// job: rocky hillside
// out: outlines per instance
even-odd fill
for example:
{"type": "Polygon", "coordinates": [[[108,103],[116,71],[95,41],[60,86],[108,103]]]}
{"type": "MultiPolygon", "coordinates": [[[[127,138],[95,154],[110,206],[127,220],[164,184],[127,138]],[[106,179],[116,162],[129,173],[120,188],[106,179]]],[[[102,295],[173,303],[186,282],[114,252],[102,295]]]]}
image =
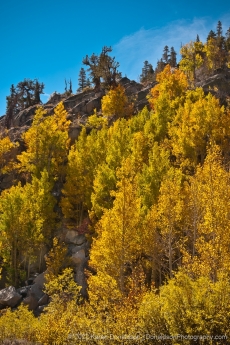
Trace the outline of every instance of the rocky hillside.
{"type": "MultiPolygon", "coordinates": [[[[65,94],[53,93],[47,103],[43,104],[43,108],[47,110],[48,115],[52,114],[57,104],[63,100],[64,106],[68,113],[71,124],[69,135],[73,143],[77,138],[81,129],[81,124],[84,124],[88,116],[92,115],[95,108],[100,114],[101,108],[101,100],[106,92],[103,88],[99,92],[91,89],[86,91],[69,96],[65,94]]],[[[155,81],[147,86],[130,80],[126,77],[122,78],[118,83],[124,87],[127,95],[134,103],[135,111],[136,113],[145,106],[149,106],[146,97],[150,90],[156,83],[155,81]]],[[[37,106],[36,104],[23,110],[13,119],[11,127],[9,130],[9,135],[12,141],[20,140],[21,134],[29,128],[32,122],[37,106]]],[[[5,126],[5,115],[0,120],[0,125],[3,129],[5,126]]]]}
{"type": "MultiPolygon", "coordinates": [[[[97,92],[90,90],[66,97],[65,94],[53,94],[49,101],[43,106],[51,116],[57,104],[62,101],[71,121],[69,135],[72,141],[76,140],[81,130],[81,125],[85,123],[88,116],[92,115],[95,109],[101,114],[101,101],[106,92],[102,89],[101,91],[97,92]]],[[[78,228],[69,230],[63,226],[59,232],[59,237],[65,242],[68,251],[68,255],[71,259],[74,272],[75,281],[82,287],[82,294],[87,297],[87,286],[84,272],[85,268],[91,269],[88,266],[90,245],[84,234],[80,232],[78,228]]],[[[44,286],[44,274],[42,273],[33,279],[24,287],[17,290],[12,287],[6,288],[0,291],[0,308],[7,306],[14,308],[22,302],[27,305],[38,314],[48,302],[49,298],[42,290],[44,286]]],[[[217,70],[213,75],[204,79],[197,80],[196,87],[202,87],[206,93],[210,92],[220,99],[222,104],[228,104],[230,97],[230,70],[217,70]]],[[[120,84],[124,87],[126,94],[134,103],[135,113],[141,110],[146,106],[150,107],[146,97],[151,89],[156,83],[155,81],[147,86],[142,84],[132,81],[125,77],[120,80],[120,84]]],[[[21,139],[21,134],[29,128],[32,122],[37,106],[38,105],[34,105],[22,111],[14,118],[9,133],[11,140],[20,142],[22,147],[16,148],[15,157],[19,150],[23,150],[23,143],[21,139]]],[[[1,184],[1,190],[8,188],[12,183],[13,176],[7,174],[2,177],[1,184]]],[[[35,264],[35,267],[30,267],[31,272],[36,274],[37,268],[35,264]]],[[[4,117],[0,121],[3,130],[4,128],[4,117]]],[[[4,287],[4,280],[0,284],[4,287]]]]}
{"type": "MultiPolygon", "coordinates": [[[[102,97],[107,93],[103,89],[98,92],[91,89],[86,91],[69,96],[62,94],[54,93],[46,104],[42,105],[49,115],[52,115],[57,104],[62,101],[71,121],[69,133],[72,143],[76,140],[81,130],[81,125],[85,123],[88,117],[93,114],[95,108],[100,115],[101,111],[101,103],[102,97]]],[[[10,307],[12,308],[16,307],[21,303],[28,305],[30,310],[34,310],[35,314],[40,312],[48,302],[48,297],[42,290],[44,287],[44,272],[37,277],[38,267],[36,263],[30,267],[31,274],[31,278],[26,282],[26,286],[18,289],[11,287],[5,288],[5,271],[0,282],[0,308],[10,307]],[[38,279],[41,283],[37,284],[38,279]]],[[[86,282],[84,272],[89,259],[89,244],[85,236],[75,229],[70,230],[63,226],[59,231],[59,236],[62,241],[66,243],[68,252],[67,256],[71,258],[75,281],[82,287],[81,291],[83,296],[87,296],[86,287],[86,282]]],[[[7,132],[11,140],[20,144],[12,154],[16,157],[24,148],[24,144],[21,135],[29,129],[31,125],[38,105],[34,105],[21,111],[13,119],[11,126],[7,132]]],[[[155,83],[152,83],[146,86],[131,80],[125,77],[120,80],[120,84],[124,87],[128,98],[134,102],[134,107],[136,113],[145,106],[149,106],[146,96],[155,83]]],[[[15,177],[10,173],[1,175],[0,187],[2,190],[10,188],[15,177]]],[[[1,131],[5,131],[5,116],[0,119],[1,131]]],[[[42,257],[42,269],[45,270],[45,261],[42,257]]],[[[48,250],[42,254],[46,255],[48,250]]]]}
{"type": "MultiPolygon", "coordinates": [[[[71,123],[69,135],[73,143],[78,136],[81,129],[81,124],[84,124],[88,116],[92,115],[95,108],[100,114],[101,108],[101,99],[107,92],[103,89],[96,91],[91,89],[69,96],[65,94],[56,93],[52,94],[48,102],[42,105],[44,109],[46,109],[49,115],[53,113],[54,109],[59,102],[63,101],[65,108],[68,112],[71,123]]],[[[195,84],[196,87],[202,87],[206,93],[210,92],[218,98],[219,98],[222,104],[227,105],[230,97],[230,70],[219,69],[214,71],[212,75],[207,77],[201,76],[197,80],[195,84]]],[[[146,98],[151,88],[157,83],[155,82],[150,83],[146,86],[133,80],[123,77],[119,82],[125,89],[127,96],[134,102],[135,114],[146,106],[150,107],[146,98]]],[[[11,140],[20,140],[21,134],[27,130],[31,125],[37,106],[36,104],[21,111],[13,120],[9,133],[11,140]]],[[[5,116],[2,116],[0,120],[0,125],[3,131],[5,125],[5,116]]]]}
{"type": "Polygon", "coordinates": [[[219,98],[222,104],[226,105],[229,103],[230,97],[230,69],[219,69],[214,71],[214,72],[211,76],[203,78],[201,74],[201,79],[197,81],[196,84],[197,87],[202,87],[206,93],[210,92],[218,98],[219,98]]]}

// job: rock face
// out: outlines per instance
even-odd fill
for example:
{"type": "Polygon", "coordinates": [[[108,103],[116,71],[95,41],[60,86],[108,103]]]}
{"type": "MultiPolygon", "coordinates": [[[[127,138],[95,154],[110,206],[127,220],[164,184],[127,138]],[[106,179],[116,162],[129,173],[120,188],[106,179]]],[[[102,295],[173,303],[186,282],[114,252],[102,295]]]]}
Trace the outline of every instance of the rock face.
{"type": "MultiPolygon", "coordinates": [[[[73,143],[79,135],[81,128],[81,124],[84,124],[88,116],[93,114],[95,107],[99,112],[101,108],[101,99],[105,94],[105,90],[96,91],[91,89],[74,95],[68,96],[54,92],[47,103],[42,105],[47,111],[48,115],[52,114],[57,104],[62,100],[72,123],[71,125],[69,135],[73,143]]],[[[210,92],[214,94],[220,99],[230,95],[230,73],[229,68],[225,70],[216,70],[212,76],[201,79],[197,81],[196,86],[202,86],[206,93],[210,92]]],[[[125,89],[127,96],[131,98],[134,103],[135,112],[142,110],[145,106],[150,107],[146,98],[151,88],[155,86],[158,82],[153,82],[147,86],[143,85],[126,77],[119,79],[119,84],[123,86],[125,89]]],[[[12,140],[20,140],[20,135],[29,128],[31,124],[38,105],[34,105],[20,112],[13,120],[12,127],[9,131],[9,135],[12,140]]],[[[4,127],[5,115],[0,118],[0,126],[4,127]]]]}
{"type": "Polygon", "coordinates": [[[80,234],[75,230],[68,230],[65,237],[65,241],[68,245],[68,255],[70,256],[72,263],[74,271],[74,279],[76,283],[82,287],[81,289],[81,293],[85,298],[87,295],[87,288],[86,279],[84,273],[84,271],[87,266],[87,265],[89,258],[89,245],[87,240],[86,239],[84,234],[80,234]]]}
{"type": "Polygon", "coordinates": [[[126,77],[123,77],[119,82],[125,89],[127,96],[132,97],[134,100],[134,104],[136,111],[137,112],[141,110],[146,106],[149,107],[149,104],[146,97],[150,91],[151,88],[155,86],[158,83],[156,82],[151,83],[146,87],[141,84],[134,81],[132,81],[126,77]]]}
{"type": "Polygon", "coordinates": [[[71,243],[75,245],[77,241],[78,237],[78,232],[74,230],[68,230],[66,234],[65,241],[67,244],[71,244],[71,243]]]}
{"type": "Polygon", "coordinates": [[[209,86],[213,87],[214,86],[221,88],[222,88],[223,91],[228,89],[228,92],[230,92],[229,88],[230,78],[230,70],[227,70],[219,69],[214,71],[213,75],[210,76],[197,83],[196,86],[201,86],[204,88],[208,88],[209,86]]]}
{"type": "MultiPolygon", "coordinates": [[[[16,290],[13,286],[8,287],[0,290],[0,309],[7,307],[16,308],[21,302],[28,306],[29,310],[33,310],[35,315],[39,315],[43,310],[45,306],[49,304],[49,296],[45,294],[44,290],[45,278],[45,271],[44,273],[39,274],[34,277],[29,278],[25,284],[29,284],[16,290]]],[[[84,271],[87,266],[87,264],[89,257],[89,245],[87,240],[84,234],[79,234],[77,230],[67,230],[64,239],[68,247],[68,255],[71,259],[72,265],[74,272],[74,279],[77,284],[82,287],[81,289],[81,293],[83,297],[87,297],[87,286],[84,271]]]]}
{"type": "Polygon", "coordinates": [[[24,287],[18,290],[22,295],[24,297],[22,302],[24,303],[22,304],[28,305],[29,310],[37,311],[38,307],[43,306],[48,304],[49,298],[43,291],[45,282],[45,272],[41,273],[41,274],[37,275],[35,279],[33,280],[33,284],[29,286],[24,287]],[[25,289],[27,292],[26,297],[25,294],[25,289]]]}
{"type": "Polygon", "coordinates": [[[28,308],[38,314],[39,307],[47,305],[49,301],[49,297],[43,291],[44,287],[45,279],[44,273],[40,274],[32,281],[30,279],[28,280],[32,285],[25,286],[20,288],[16,290],[13,286],[8,287],[4,289],[0,290],[0,309],[7,307],[15,308],[22,302],[23,304],[28,305],[28,308]]]}
{"type": "Polygon", "coordinates": [[[64,101],[64,105],[66,110],[71,109],[71,113],[74,115],[80,115],[80,116],[93,114],[93,112],[95,108],[99,111],[101,106],[101,100],[104,95],[104,91],[98,92],[97,93],[90,91],[92,92],[86,93],[82,93],[72,96],[68,98],[64,101]]]}
{"type": "MultiPolygon", "coordinates": [[[[93,114],[94,110],[101,111],[101,99],[105,94],[105,90],[99,90],[101,91],[89,90],[68,97],[65,94],[53,93],[48,102],[42,105],[45,110],[46,108],[48,116],[52,114],[57,104],[62,101],[72,123],[70,127],[70,132],[69,134],[72,141],[76,140],[81,130],[81,124],[84,124],[88,116],[93,114]]],[[[131,98],[134,102],[136,111],[142,110],[145,105],[149,105],[146,96],[154,84],[145,87],[141,84],[131,80],[126,77],[120,80],[119,82],[125,89],[127,96],[131,98]]],[[[31,124],[38,105],[34,105],[20,112],[12,121],[12,125],[9,131],[9,135],[12,140],[20,140],[21,134],[28,129],[31,124]]],[[[0,125],[4,127],[5,116],[0,117],[0,125]]]]}
{"type": "Polygon", "coordinates": [[[46,283],[45,276],[45,272],[44,272],[40,274],[35,277],[34,282],[34,286],[35,284],[38,288],[43,289],[44,287],[45,281],[46,283]]]}
{"type": "Polygon", "coordinates": [[[212,76],[208,77],[203,80],[196,83],[197,88],[198,87],[202,87],[203,88],[205,93],[211,93],[220,99],[220,100],[223,104],[230,95],[230,70],[226,70],[220,69],[215,71],[214,70],[214,74],[212,76]]]}
{"type": "Polygon", "coordinates": [[[32,122],[33,117],[37,108],[37,105],[35,105],[23,110],[17,114],[17,115],[13,120],[13,127],[30,126],[32,122]]]}
{"type": "Polygon", "coordinates": [[[37,311],[38,307],[45,306],[48,304],[49,300],[49,296],[43,292],[43,290],[44,286],[40,286],[40,284],[38,283],[36,283],[29,287],[27,295],[23,300],[23,304],[28,305],[29,310],[37,311]]]}
{"type": "Polygon", "coordinates": [[[6,288],[1,290],[0,293],[0,306],[7,306],[12,308],[19,304],[22,299],[22,297],[16,290],[13,286],[10,286],[6,288]]]}

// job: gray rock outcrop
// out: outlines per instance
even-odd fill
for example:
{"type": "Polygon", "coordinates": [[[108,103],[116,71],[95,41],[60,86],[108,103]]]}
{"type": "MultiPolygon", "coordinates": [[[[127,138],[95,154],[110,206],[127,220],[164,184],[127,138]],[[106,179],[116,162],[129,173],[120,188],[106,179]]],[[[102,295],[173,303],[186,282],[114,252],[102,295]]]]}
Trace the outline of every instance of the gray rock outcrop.
{"type": "Polygon", "coordinates": [[[78,231],[74,230],[68,230],[65,237],[65,242],[67,243],[68,247],[68,256],[70,257],[72,264],[74,272],[74,279],[76,283],[80,286],[81,286],[81,293],[85,298],[87,295],[87,286],[84,271],[87,266],[87,265],[89,258],[88,253],[89,249],[89,245],[87,240],[84,234],[79,234],[78,231]]]}
{"type": "Polygon", "coordinates": [[[197,88],[198,87],[202,87],[205,93],[208,94],[209,92],[214,95],[219,99],[220,99],[221,103],[225,103],[226,99],[230,96],[230,70],[226,70],[220,69],[215,71],[214,70],[214,74],[196,83],[197,88]]]}
{"type": "MultiPolygon", "coordinates": [[[[105,94],[105,90],[102,89],[98,91],[90,89],[86,91],[69,96],[65,94],[53,93],[47,103],[43,104],[42,107],[47,111],[47,115],[52,115],[56,106],[60,101],[63,101],[64,106],[68,113],[71,121],[70,134],[71,139],[75,140],[79,134],[81,129],[80,124],[85,123],[88,116],[93,114],[94,110],[101,111],[101,99],[105,94]]],[[[146,96],[153,85],[153,83],[146,88],[141,84],[125,77],[120,79],[119,83],[124,87],[128,97],[131,97],[135,104],[135,107],[137,111],[141,110],[148,103],[146,96]]],[[[21,111],[12,119],[12,123],[9,135],[14,139],[18,140],[23,132],[27,130],[32,123],[34,115],[39,104],[37,104],[21,111]],[[19,136],[14,132],[20,132],[19,136]]],[[[0,125],[4,126],[5,117],[3,116],[0,120],[0,125]]]]}
{"type": "Polygon", "coordinates": [[[15,287],[11,286],[7,287],[7,288],[0,290],[0,306],[7,306],[12,308],[19,304],[21,302],[22,298],[22,296],[16,291],[15,287]]]}
{"type": "Polygon", "coordinates": [[[30,310],[36,311],[36,310],[39,306],[46,305],[48,302],[48,296],[43,292],[45,281],[45,272],[43,272],[35,277],[33,280],[33,284],[31,286],[22,288],[21,289],[21,293],[23,293],[25,289],[26,288],[27,292],[27,293],[26,297],[22,300],[23,304],[27,305],[30,310]]]}

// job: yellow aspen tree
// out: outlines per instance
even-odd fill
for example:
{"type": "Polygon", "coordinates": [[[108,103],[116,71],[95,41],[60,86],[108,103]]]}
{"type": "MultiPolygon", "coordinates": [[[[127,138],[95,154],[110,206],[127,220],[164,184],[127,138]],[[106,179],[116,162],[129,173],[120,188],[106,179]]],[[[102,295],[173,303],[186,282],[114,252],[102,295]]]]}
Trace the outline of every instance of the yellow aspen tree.
{"type": "Polygon", "coordinates": [[[0,139],[0,170],[1,174],[7,173],[13,169],[13,168],[16,164],[17,163],[13,162],[14,155],[13,154],[14,150],[16,153],[16,148],[18,147],[18,143],[13,143],[8,136],[6,136],[0,139]]]}
{"type": "MultiPolygon", "coordinates": [[[[116,173],[116,169],[120,168],[123,160],[131,154],[132,148],[135,145],[132,145],[132,138],[136,134],[131,134],[128,121],[124,119],[119,119],[108,129],[107,134],[105,161],[102,165],[100,161],[94,175],[93,187],[93,191],[91,195],[92,207],[92,211],[100,218],[102,214],[104,208],[108,208],[112,207],[112,203],[114,198],[110,193],[111,191],[116,190],[116,184],[117,180],[116,173]]],[[[133,169],[138,168],[133,161],[131,162],[133,169]]],[[[140,141],[143,143],[143,140],[140,141]]],[[[139,146],[141,146],[141,142],[139,146]]]]}
{"type": "Polygon", "coordinates": [[[118,86],[109,90],[107,94],[102,98],[102,114],[107,117],[109,118],[113,116],[117,119],[123,117],[128,117],[132,115],[133,111],[133,105],[128,101],[128,97],[126,96],[124,87],[120,85],[118,85],[118,86]]]}
{"type": "Polygon", "coordinates": [[[129,122],[125,119],[119,119],[108,129],[107,138],[108,142],[107,146],[106,161],[110,168],[116,169],[121,166],[122,162],[124,158],[127,158],[130,153],[131,143],[131,138],[132,138],[129,126],[129,122]]]}
{"type": "Polygon", "coordinates": [[[90,116],[87,118],[86,127],[95,128],[95,129],[99,129],[103,127],[107,127],[108,125],[108,118],[107,118],[103,116],[99,116],[96,109],[94,109],[94,114],[90,116]]]}
{"type": "Polygon", "coordinates": [[[145,255],[148,258],[147,267],[150,272],[150,286],[159,287],[162,283],[162,264],[164,254],[161,241],[161,235],[159,229],[157,205],[153,205],[148,211],[143,223],[143,247],[145,255]]]}
{"type": "Polygon", "coordinates": [[[191,180],[191,201],[196,197],[199,201],[199,215],[198,222],[191,218],[190,224],[195,221],[196,221],[196,227],[195,256],[190,262],[191,271],[196,275],[204,274],[216,282],[218,270],[229,274],[229,250],[230,246],[229,225],[229,214],[230,210],[229,193],[229,172],[226,171],[221,161],[221,154],[219,148],[215,146],[211,146],[203,167],[198,167],[196,174],[191,180]],[[196,184],[197,196],[195,196],[192,192],[194,184],[196,184]]]}
{"type": "Polygon", "coordinates": [[[1,242],[3,243],[1,256],[4,258],[5,263],[8,267],[8,279],[12,284],[17,285],[18,281],[20,260],[18,252],[19,248],[25,249],[24,243],[23,238],[24,240],[25,235],[23,231],[22,224],[20,224],[20,215],[23,208],[23,188],[19,185],[15,187],[14,186],[9,190],[2,193],[0,201],[0,209],[1,213],[0,220],[1,238],[1,242]]]}
{"type": "Polygon", "coordinates": [[[136,173],[142,170],[143,164],[145,164],[148,162],[149,144],[148,139],[145,135],[143,131],[138,131],[138,132],[132,134],[131,149],[131,157],[130,155],[132,162],[134,170],[135,168],[136,173]]]}
{"type": "Polygon", "coordinates": [[[191,83],[192,82],[196,79],[196,70],[200,68],[203,64],[204,60],[204,46],[202,42],[195,42],[191,41],[191,42],[181,47],[180,53],[182,56],[182,58],[179,64],[180,66],[180,70],[184,71],[188,77],[191,83]]]}
{"type": "Polygon", "coordinates": [[[218,275],[218,281],[214,283],[207,277],[200,276],[196,279],[193,279],[182,270],[176,274],[175,278],[171,279],[166,285],[161,288],[160,292],[161,314],[164,317],[167,328],[171,335],[185,335],[193,337],[193,341],[198,341],[199,337],[206,335],[207,344],[214,344],[213,339],[218,338],[222,343],[226,343],[229,333],[229,302],[230,293],[229,276],[221,274],[218,275]]]}
{"type": "MultiPolygon", "coordinates": [[[[138,309],[142,298],[142,294],[137,292],[134,288],[130,288],[130,292],[128,296],[122,295],[120,291],[116,280],[104,272],[98,272],[97,274],[89,277],[88,282],[88,286],[89,298],[87,302],[78,309],[77,318],[78,316],[77,331],[82,334],[88,334],[88,339],[84,340],[86,344],[101,344],[107,342],[114,344],[121,341],[124,342],[138,339],[138,335],[141,331],[138,318],[138,309]],[[137,338],[124,339],[129,336],[137,338]]],[[[133,285],[137,285],[140,280],[139,271],[135,276],[133,285]]],[[[77,342],[77,336],[73,339],[77,342]]]]}
{"type": "Polygon", "coordinates": [[[100,219],[104,208],[111,208],[114,198],[110,192],[116,190],[116,184],[117,180],[116,173],[116,169],[120,167],[124,159],[129,156],[130,160],[131,168],[135,174],[142,169],[143,161],[148,159],[148,150],[147,141],[142,132],[139,132],[131,134],[127,120],[117,120],[109,130],[108,135],[110,138],[107,148],[106,157],[106,163],[99,165],[95,175],[94,183],[94,190],[91,197],[93,210],[100,219]]]}
{"type": "Polygon", "coordinates": [[[83,219],[84,212],[91,209],[92,206],[91,201],[91,195],[93,191],[93,183],[98,166],[103,161],[105,161],[106,153],[107,130],[103,129],[99,131],[93,130],[88,136],[84,126],[77,141],[71,148],[69,152],[68,157],[66,180],[62,191],[63,195],[61,202],[62,211],[66,219],[69,219],[78,225],[80,225],[83,219]]]}
{"type": "Polygon", "coordinates": [[[39,326],[36,330],[36,341],[42,344],[57,344],[57,345],[77,343],[74,339],[74,335],[78,332],[79,315],[78,314],[79,304],[79,288],[73,279],[73,274],[72,269],[66,268],[63,273],[54,278],[53,280],[46,284],[46,288],[51,297],[50,303],[39,317],[39,326]]]}
{"type": "Polygon", "coordinates": [[[202,88],[197,88],[197,89],[187,92],[186,99],[184,105],[179,108],[169,130],[169,134],[171,139],[173,149],[173,153],[177,156],[179,160],[189,159],[192,164],[195,165],[200,162],[203,163],[206,153],[207,145],[211,142],[217,142],[223,150],[226,152],[230,133],[229,130],[230,120],[229,115],[225,108],[219,104],[219,100],[210,94],[205,96],[202,88]]]}
{"type": "Polygon", "coordinates": [[[224,67],[224,66],[227,61],[227,55],[225,50],[221,49],[217,38],[214,38],[210,37],[206,44],[204,48],[204,50],[206,54],[206,63],[209,71],[210,70],[215,70],[215,69],[224,67]]]}
{"type": "Polygon", "coordinates": [[[2,250],[1,254],[4,260],[4,264],[8,269],[8,277],[10,282],[16,287],[22,277],[20,277],[20,272],[26,274],[22,268],[28,266],[28,276],[30,263],[39,259],[36,256],[46,241],[49,241],[55,217],[53,210],[55,203],[54,199],[50,193],[52,187],[48,181],[48,173],[43,171],[41,179],[33,178],[31,184],[27,183],[23,188],[20,184],[2,192],[0,200],[0,230],[2,246],[2,250]]]}
{"type": "Polygon", "coordinates": [[[36,339],[44,344],[49,344],[53,343],[62,345],[61,344],[69,342],[71,338],[71,334],[78,332],[76,326],[78,318],[77,313],[81,299],[80,292],[80,287],[75,283],[73,269],[66,266],[70,265],[70,261],[66,255],[67,253],[67,248],[65,244],[58,242],[56,236],[53,240],[53,247],[48,254],[46,260],[47,268],[45,276],[44,292],[50,297],[50,304],[45,308],[45,312],[41,315],[40,320],[39,331],[36,339]]]}
{"type": "Polygon", "coordinates": [[[187,240],[185,244],[185,248],[183,251],[183,265],[194,259],[197,253],[196,248],[196,243],[198,236],[198,228],[203,215],[201,201],[199,194],[199,185],[198,180],[192,177],[188,177],[186,183],[185,181],[184,196],[185,196],[184,201],[185,205],[184,210],[184,232],[185,230],[187,240]]]}
{"type": "Polygon", "coordinates": [[[150,94],[148,98],[150,105],[154,111],[152,116],[154,123],[154,127],[155,140],[163,140],[167,135],[168,130],[168,126],[175,116],[175,111],[179,106],[183,102],[188,85],[187,76],[181,71],[176,69],[172,69],[168,64],[163,71],[157,75],[157,79],[158,83],[155,87],[151,89],[150,94]]]}
{"type": "Polygon", "coordinates": [[[66,258],[67,252],[67,248],[64,243],[59,243],[57,237],[53,237],[53,246],[49,252],[46,257],[46,264],[47,268],[46,277],[46,281],[48,282],[55,278],[60,274],[61,274],[63,267],[65,261],[67,261],[66,258]]]}
{"type": "Polygon", "coordinates": [[[170,167],[169,156],[169,151],[167,150],[156,142],[149,148],[148,157],[148,163],[144,164],[138,176],[138,185],[139,191],[142,201],[142,208],[146,211],[150,209],[152,205],[156,203],[159,195],[159,192],[162,180],[166,174],[170,167]]]}
{"type": "MultiPolygon", "coordinates": [[[[68,160],[66,182],[63,189],[63,197],[61,202],[62,210],[65,216],[78,224],[81,222],[84,212],[91,209],[93,203],[95,207],[95,211],[100,213],[100,208],[103,203],[101,198],[106,190],[114,189],[116,182],[113,177],[117,168],[121,166],[123,158],[127,157],[130,152],[130,146],[131,136],[127,121],[124,119],[118,119],[109,129],[103,128],[100,130],[92,130],[88,136],[84,127],[76,143],[72,146],[68,156],[68,160]],[[110,172],[108,178],[102,179],[104,169],[110,172]],[[101,199],[101,206],[99,204],[101,199]],[[106,162],[103,164],[100,162],[106,162]]],[[[107,198],[110,199],[110,194],[107,198]]]]}
{"type": "MultiPolygon", "coordinates": [[[[120,339],[124,341],[124,342],[128,340],[128,342],[137,343],[142,340],[142,333],[138,311],[142,298],[144,292],[140,291],[138,292],[130,288],[128,296],[123,297],[119,303],[114,304],[113,321],[114,319],[113,326],[113,339],[120,339]]],[[[134,285],[140,280],[138,275],[134,278],[135,282],[134,285]]]]}
{"type": "Polygon", "coordinates": [[[107,164],[102,164],[98,166],[93,183],[93,191],[91,195],[92,206],[92,210],[99,219],[101,217],[105,209],[108,209],[112,207],[114,197],[111,195],[111,191],[114,191],[116,188],[116,182],[117,182],[115,170],[110,168],[107,164]]]}
{"type": "Polygon", "coordinates": [[[148,98],[150,104],[153,110],[158,111],[158,106],[159,99],[163,94],[168,95],[168,100],[176,102],[178,97],[184,96],[186,91],[188,87],[188,83],[186,75],[181,71],[177,69],[172,68],[167,64],[163,71],[157,75],[156,80],[158,84],[152,88],[150,94],[148,98]]]}
{"type": "Polygon", "coordinates": [[[96,229],[99,236],[94,240],[91,252],[91,257],[90,264],[99,272],[105,272],[117,281],[117,283],[122,294],[125,294],[126,280],[125,275],[126,265],[132,265],[141,253],[142,245],[140,219],[140,209],[141,211],[140,199],[136,194],[136,185],[135,178],[129,175],[129,161],[126,160],[119,172],[119,180],[117,183],[117,191],[113,193],[115,200],[112,208],[105,211],[101,219],[98,223],[96,229]]]}
{"type": "Polygon", "coordinates": [[[130,118],[129,121],[129,127],[131,131],[131,133],[136,133],[134,132],[142,131],[143,130],[146,123],[149,119],[151,115],[151,113],[146,106],[135,116],[130,118]]]}
{"type": "MultiPolygon", "coordinates": [[[[83,333],[93,334],[96,336],[102,335],[106,337],[110,338],[110,334],[113,334],[116,321],[115,314],[115,306],[120,304],[122,300],[122,296],[117,283],[116,279],[115,279],[105,272],[98,271],[96,275],[91,275],[88,280],[88,292],[89,298],[79,311],[79,315],[81,320],[82,321],[78,322],[79,332],[83,333]]],[[[87,343],[91,341],[89,338],[87,343]]]]}
{"type": "Polygon", "coordinates": [[[184,205],[182,189],[182,173],[178,170],[171,168],[168,173],[163,180],[160,188],[160,192],[157,206],[158,216],[158,225],[160,229],[161,244],[161,248],[163,249],[165,258],[166,258],[165,262],[162,262],[162,267],[171,279],[173,276],[173,271],[178,265],[181,259],[181,245],[183,242],[182,222],[183,218],[183,205],[184,205]]]}
{"type": "Polygon", "coordinates": [[[148,292],[144,295],[138,311],[139,321],[141,328],[141,334],[145,334],[145,340],[142,342],[147,345],[151,340],[151,344],[156,345],[171,345],[172,343],[170,339],[171,334],[170,333],[169,328],[162,311],[162,300],[156,290],[148,292]]]}
{"type": "Polygon", "coordinates": [[[42,256],[42,250],[45,245],[50,244],[56,222],[56,216],[54,209],[56,202],[55,197],[51,194],[53,187],[53,183],[50,182],[48,173],[46,170],[41,173],[41,178],[32,177],[31,183],[27,183],[23,188],[24,206],[23,215],[20,216],[22,224],[23,223],[27,233],[27,237],[24,241],[25,245],[25,250],[23,254],[25,261],[24,267],[27,263],[28,268],[27,275],[29,276],[30,263],[39,262],[39,271],[41,266],[42,256]]]}
{"type": "Polygon", "coordinates": [[[11,342],[22,341],[28,344],[33,344],[38,340],[37,336],[39,332],[40,328],[40,323],[38,319],[34,316],[33,311],[28,310],[28,307],[22,304],[16,308],[13,312],[10,307],[4,311],[7,311],[1,316],[0,321],[0,341],[3,343],[7,341],[11,342]]]}
{"type": "Polygon", "coordinates": [[[23,134],[23,138],[27,149],[17,156],[20,162],[19,166],[22,171],[30,172],[37,177],[41,177],[41,172],[46,169],[51,179],[63,176],[64,163],[67,158],[69,144],[68,131],[70,122],[67,118],[67,112],[65,111],[63,103],[61,101],[56,107],[54,111],[54,115],[47,116],[47,112],[41,108],[38,108],[34,117],[32,125],[28,131],[23,134]]]}

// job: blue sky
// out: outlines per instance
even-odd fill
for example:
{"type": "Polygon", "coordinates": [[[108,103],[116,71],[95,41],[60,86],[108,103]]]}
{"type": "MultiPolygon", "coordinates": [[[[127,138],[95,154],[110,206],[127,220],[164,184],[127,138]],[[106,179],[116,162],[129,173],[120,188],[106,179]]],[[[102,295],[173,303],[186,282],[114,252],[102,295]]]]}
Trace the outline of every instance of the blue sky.
{"type": "Polygon", "coordinates": [[[196,39],[196,34],[200,35],[201,40],[205,40],[208,33],[211,29],[215,30],[217,21],[221,20],[223,24],[224,34],[230,25],[230,2],[225,0],[217,1],[211,0],[207,2],[202,0],[182,1],[125,0],[110,1],[106,0],[89,0],[85,1],[73,0],[1,0],[0,5],[0,41],[1,45],[0,64],[0,115],[4,115],[6,104],[5,98],[9,93],[10,84],[16,84],[25,78],[37,79],[45,84],[45,94],[43,98],[44,103],[53,91],[64,92],[64,80],[72,78],[74,93],[78,87],[78,77],[79,71],[82,66],[82,58],[87,54],[99,54],[103,45],[112,46],[113,50],[112,54],[120,64],[120,72],[131,79],[138,80],[144,61],[148,60],[155,67],[156,61],[161,57],[163,48],[167,43],[169,47],[173,46],[179,54],[180,45],[196,39]]]}

